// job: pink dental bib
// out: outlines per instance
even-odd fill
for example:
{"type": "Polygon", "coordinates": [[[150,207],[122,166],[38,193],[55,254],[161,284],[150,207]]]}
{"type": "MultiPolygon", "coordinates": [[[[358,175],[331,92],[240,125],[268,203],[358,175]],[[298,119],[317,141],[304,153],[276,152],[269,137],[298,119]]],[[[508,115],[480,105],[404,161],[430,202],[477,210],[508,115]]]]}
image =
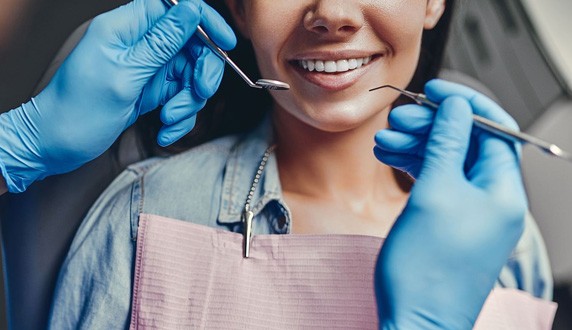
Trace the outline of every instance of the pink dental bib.
{"type": "MultiPolygon", "coordinates": [[[[258,235],[253,237],[250,258],[242,258],[242,235],[185,222],[142,213],[139,224],[132,306],[131,329],[325,329],[377,329],[378,324],[373,282],[374,265],[383,240],[375,237],[344,235],[258,235]]],[[[550,329],[556,308],[555,303],[539,300],[517,290],[495,289],[489,297],[476,325],[475,329],[550,329]]]]}

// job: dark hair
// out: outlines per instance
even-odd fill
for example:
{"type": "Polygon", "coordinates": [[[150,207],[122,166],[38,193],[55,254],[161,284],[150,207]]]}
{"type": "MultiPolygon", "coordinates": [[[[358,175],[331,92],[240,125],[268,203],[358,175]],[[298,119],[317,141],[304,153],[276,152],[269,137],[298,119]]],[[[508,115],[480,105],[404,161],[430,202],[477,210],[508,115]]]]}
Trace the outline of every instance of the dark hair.
{"type": "MultiPolygon", "coordinates": [[[[149,155],[180,152],[218,137],[230,134],[247,132],[257,126],[270,108],[272,101],[268,92],[250,88],[235,73],[229,72],[225,74],[218,92],[209,100],[205,108],[199,112],[196,125],[192,132],[171,147],[161,150],[154,141],[161,124],[157,110],[146,115],[137,123],[144,147],[149,155]]],[[[422,91],[424,84],[428,81],[436,77],[441,67],[442,61],[453,13],[454,0],[446,0],[446,8],[442,17],[433,29],[424,31],[420,59],[414,76],[408,88],[413,91],[422,91]]],[[[249,41],[237,34],[238,40],[237,48],[228,53],[233,59],[249,76],[260,77],[254,56],[254,52],[249,41]]],[[[232,25],[232,19],[229,11],[223,0],[205,0],[217,11],[232,25]]],[[[396,103],[403,104],[407,100],[401,99],[396,103]]]]}

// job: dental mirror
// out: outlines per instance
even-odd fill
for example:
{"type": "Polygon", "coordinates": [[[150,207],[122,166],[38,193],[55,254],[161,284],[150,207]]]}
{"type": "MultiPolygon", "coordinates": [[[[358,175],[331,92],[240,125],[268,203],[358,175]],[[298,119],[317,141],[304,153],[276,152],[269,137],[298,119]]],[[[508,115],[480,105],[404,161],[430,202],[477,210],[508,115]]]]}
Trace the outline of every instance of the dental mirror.
{"type": "MultiPolygon", "coordinates": [[[[286,83],[281,81],[268,79],[258,79],[255,84],[232,60],[225,51],[220,48],[213,42],[200,25],[199,25],[196,32],[201,40],[212,50],[228,64],[250,87],[254,88],[272,90],[289,90],[290,86],[286,83]]],[[[168,5],[173,6],[178,4],[178,0],[164,0],[168,5]]]]}

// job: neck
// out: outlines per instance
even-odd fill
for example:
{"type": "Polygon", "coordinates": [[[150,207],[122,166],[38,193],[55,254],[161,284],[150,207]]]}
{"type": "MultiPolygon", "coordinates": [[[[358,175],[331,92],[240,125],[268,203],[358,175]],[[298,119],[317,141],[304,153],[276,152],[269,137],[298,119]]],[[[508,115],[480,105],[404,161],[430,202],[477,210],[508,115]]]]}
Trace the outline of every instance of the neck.
{"type": "Polygon", "coordinates": [[[351,129],[340,132],[327,132],[306,124],[283,111],[274,111],[274,118],[277,146],[276,150],[282,187],[285,192],[307,197],[332,200],[344,203],[365,203],[369,201],[390,200],[403,196],[403,192],[399,187],[391,168],[379,162],[373,155],[373,139],[375,132],[387,126],[387,110],[381,113],[358,128],[351,129]]]}

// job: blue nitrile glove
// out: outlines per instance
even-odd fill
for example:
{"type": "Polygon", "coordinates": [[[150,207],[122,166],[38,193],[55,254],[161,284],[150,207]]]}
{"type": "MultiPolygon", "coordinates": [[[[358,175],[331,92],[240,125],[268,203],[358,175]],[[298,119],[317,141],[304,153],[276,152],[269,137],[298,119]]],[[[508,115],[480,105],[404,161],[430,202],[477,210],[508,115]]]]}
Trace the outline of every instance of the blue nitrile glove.
{"type": "Polygon", "coordinates": [[[502,268],[522,234],[527,203],[520,171],[518,146],[472,126],[472,112],[516,129],[515,121],[491,100],[466,87],[436,79],[426,85],[426,95],[432,100],[441,104],[437,112],[417,105],[408,105],[394,109],[390,116],[391,129],[380,131],[376,136],[376,156],[385,163],[405,170],[416,179],[408,203],[396,221],[383,245],[376,265],[376,289],[381,329],[471,329],[502,268]]]}
{"type": "Polygon", "coordinates": [[[34,181],[50,175],[71,171],[104,152],[128,126],[134,123],[139,116],[164,104],[160,117],[165,124],[158,136],[159,145],[167,145],[177,140],[193,128],[196,114],[218,87],[223,73],[224,62],[193,35],[199,23],[222,49],[233,48],[237,40],[233,32],[221,16],[201,0],[184,0],[170,9],[160,0],[137,0],[95,18],[83,38],[62,65],[48,86],[34,99],[0,117],[0,167],[10,192],[21,192],[34,181]]]}

